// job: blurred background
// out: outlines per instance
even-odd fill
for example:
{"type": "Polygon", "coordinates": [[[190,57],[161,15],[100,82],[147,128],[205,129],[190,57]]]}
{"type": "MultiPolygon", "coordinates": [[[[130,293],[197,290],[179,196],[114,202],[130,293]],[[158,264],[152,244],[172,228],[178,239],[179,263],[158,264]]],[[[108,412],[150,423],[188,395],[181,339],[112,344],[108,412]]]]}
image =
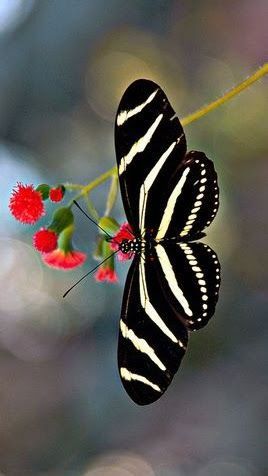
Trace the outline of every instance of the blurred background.
{"type": "MultiPolygon", "coordinates": [[[[128,264],[118,264],[120,285],[97,284],[91,276],[63,300],[62,293],[94,264],[92,257],[97,231],[78,211],[76,218],[75,247],[88,253],[89,259],[82,269],[67,273],[45,268],[30,243],[34,228],[18,224],[8,213],[8,199],[15,182],[54,184],[67,181],[86,184],[115,164],[113,137],[113,122],[120,96],[131,81],[144,77],[152,79],[163,87],[180,118],[213,100],[251,73],[266,61],[268,5],[266,0],[236,0],[223,2],[219,0],[131,0],[0,0],[0,211],[1,215],[0,320],[0,475],[23,476],[265,476],[267,472],[267,423],[266,417],[267,389],[265,361],[268,299],[267,206],[268,161],[267,156],[267,78],[261,80],[232,101],[186,128],[189,149],[202,150],[215,161],[221,190],[221,208],[206,240],[217,251],[222,267],[222,286],[216,314],[207,327],[192,336],[181,369],[167,393],[153,406],[139,407],[132,403],[122,388],[117,371],[117,332],[123,287],[128,264]]],[[[93,192],[94,202],[99,212],[103,214],[108,183],[93,192]]],[[[120,197],[113,214],[119,222],[125,220],[120,197]]]]}

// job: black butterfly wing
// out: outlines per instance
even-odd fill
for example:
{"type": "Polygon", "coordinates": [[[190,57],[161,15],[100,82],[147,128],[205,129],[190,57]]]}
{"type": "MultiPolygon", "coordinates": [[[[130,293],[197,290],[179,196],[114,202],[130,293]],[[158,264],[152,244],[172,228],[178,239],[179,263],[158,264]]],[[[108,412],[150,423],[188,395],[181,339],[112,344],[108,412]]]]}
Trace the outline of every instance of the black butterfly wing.
{"type": "Polygon", "coordinates": [[[187,328],[192,331],[204,327],[214,314],[218,298],[221,279],[220,272],[220,265],[216,253],[206,244],[197,242],[181,243],[164,242],[156,245],[154,249],[155,257],[154,261],[155,271],[155,277],[161,286],[162,292],[174,313],[178,315],[187,328]]]}
{"type": "Polygon", "coordinates": [[[193,331],[205,326],[214,313],[218,298],[220,283],[220,266],[215,253],[208,245],[201,243],[163,243],[158,245],[149,252],[143,253],[135,256],[127,277],[124,293],[119,330],[118,357],[119,371],[123,385],[133,401],[141,405],[149,404],[160,398],[171,382],[180,365],[186,349],[188,338],[187,329],[193,331]]]}
{"type": "MultiPolygon", "coordinates": [[[[219,204],[219,190],[217,182],[217,175],[212,161],[207,158],[203,152],[192,151],[186,154],[183,164],[178,167],[162,192],[165,198],[165,205],[162,211],[161,221],[157,224],[157,230],[154,236],[159,240],[169,237],[177,237],[184,241],[198,238],[201,234],[202,230],[210,224],[214,218],[217,212],[219,204]]],[[[146,227],[152,227],[151,209],[156,198],[152,193],[147,199],[147,208],[145,212],[145,223],[146,227]]]]}
{"type": "Polygon", "coordinates": [[[181,125],[161,88],[150,80],[138,80],[131,84],[122,97],[116,118],[115,133],[115,143],[121,192],[126,215],[135,235],[155,242],[151,249],[135,255],[127,277],[121,315],[118,354],[119,371],[124,387],[132,399],[140,405],[148,404],[158,399],[166,390],[179,366],[187,345],[188,330],[196,330],[204,326],[214,313],[220,285],[220,267],[216,254],[206,244],[189,242],[202,236],[202,230],[211,223],[218,209],[219,195],[216,173],[212,162],[201,152],[193,151],[186,154],[186,140],[181,125]]]}
{"type": "Polygon", "coordinates": [[[165,205],[165,197],[161,192],[177,168],[183,161],[186,153],[186,141],[182,127],[166,96],[160,87],[152,81],[141,79],[134,82],[128,87],[121,100],[116,117],[115,126],[115,145],[122,198],[127,218],[136,236],[144,232],[145,218],[144,213],[147,207],[144,201],[151,189],[155,199],[152,220],[155,229],[161,218],[162,211],[165,205]]]}
{"type": "Polygon", "coordinates": [[[216,173],[212,162],[201,152],[193,151],[186,154],[186,142],[184,133],[180,123],[166,96],[160,87],[152,81],[142,79],[136,81],[129,86],[122,98],[117,113],[115,127],[115,145],[122,199],[128,220],[136,236],[146,233],[159,239],[173,236],[190,239],[200,234],[204,228],[208,226],[216,215],[219,204],[219,192],[216,173]]]}
{"type": "Polygon", "coordinates": [[[133,401],[140,405],[150,404],[156,400],[165,392],[178,368],[187,346],[188,334],[185,326],[174,311],[169,305],[163,292],[161,280],[156,279],[156,270],[154,260],[158,258],[146,254],[136,255],[130,268],[126,282],[124,293],[119,330],[118,357],[119,371],[123,385],[133,401]]]}

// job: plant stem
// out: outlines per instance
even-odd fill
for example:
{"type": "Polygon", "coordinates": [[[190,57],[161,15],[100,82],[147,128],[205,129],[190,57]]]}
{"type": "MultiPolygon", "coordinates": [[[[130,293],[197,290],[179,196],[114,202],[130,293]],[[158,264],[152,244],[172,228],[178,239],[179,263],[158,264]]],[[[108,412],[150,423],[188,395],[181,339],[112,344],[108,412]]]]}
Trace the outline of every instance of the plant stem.
{"type": "Polygon", "coordinates": [[[203,116],[207,114],[214,109],[215,109],[231,99],[247,88],[252,84],[257,81],[266,74],[268,73],[268,63],[266,63],[261,67],[254,73],[246,79],[236,86],[227,92],[220,98],[214,101],[206,106],[204,106],[193,113],[187,116],[181,120],[183,126],[187,125],[197,120],[203,116]]]}
{"type": "MultiPolygon", "coordinates": [[[[257,81],[268,73],[268,63],[266,63],[262,66],[250,76],[239,84],[227,92],[220,98],[201,108],[187,116],[181,119],[181,124],[184,126],[189,124],[199,119],[210,112],[228,101],[237,95],[252,84],[257,81]]],[[[70,184],[66,184],[66,188],[73,189],[81,189],[81,191],[71,200],[70,205],[72,204],[73,200],[77,200],[91,192],[95,188],[104,182],[112,176],[112,175],[117,174],[117,166],[114,166],[85,186],[74,185],[70,184]]]]}
{"type": "MultiPolygon", "coordinates": [[[[107,171],[85,186],[81,186],[81,191],[73,197],[69,204],[69,206],[71,206],[73,202],[73,200],[77,200],[82,197],[87,195],[88,194],[95,188],[104,182],[117,172],[117,167],[115,166],[107,171]]],[[[68,185],[67,183],[66,188],[72,188],[72,184],[68,185]]]]}
{"type": "Polygon", "coordinates": [[[80,184],[65,183],[64,186],[66,189],[71,190],[81,190],[84,186],[80,184]]]}

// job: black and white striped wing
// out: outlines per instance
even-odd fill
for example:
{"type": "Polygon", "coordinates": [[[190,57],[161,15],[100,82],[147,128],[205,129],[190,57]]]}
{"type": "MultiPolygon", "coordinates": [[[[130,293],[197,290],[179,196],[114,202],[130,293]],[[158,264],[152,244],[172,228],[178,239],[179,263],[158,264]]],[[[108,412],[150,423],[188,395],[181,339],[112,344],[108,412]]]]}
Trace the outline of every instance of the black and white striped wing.
{"type": "Polygon", "coordinates": [[[122,97],[116,117],[115,132],[115,143],[121,193],[127,218],[136,238],[141,236],[151,244],[151,249],[135,255],[127,277],[121,315],[118,354],[119,371],[124,387],[132,399],[140,405],[148,404],[158,399],[166,390],[178,368],[187,346],[188,330],[196,330],[203,327],[214,314],[220,283],[220,267],[216,254],[205,244],[191,242],[202,236],[203,229],[210,224],[218,210],[219,196],[216,173],[212,162],[201,152],[193,151],[186,154],[186,141],[182,127],[162,89],[152,81],[138,80],[131,84],[122,97]]]}
{"type": "Polygon", "coordinates": [[[187,329],[169,304],[162,290],[161,282],[155,278],[156,269],[154,261],[148,256],[135,255],[134,259],[129,271],[125,287],[120,322],[118,350],[118,361],[119,371],[123,385],[133,401],[141,405],[150,404],[159,398],[165,391],[171,382],[179,366],[186,349],[188,337],[187,329]]]}
{"type": "Polygon", "coordinates": [[[217,212],[219,205],[219,191],[217,181],[217,175],[214,168],[213,162],[207,158],[203,152],[193,151],[186,154],[184,161],[176,170],[170,178],[166,185],[159,190],[162,196],[162,200],[165,204],[162,209],[162,215],[159,222],[153,212],[157,205],[157,196],[152,194],[143,200],[146,202],[146,209],[144,212],[146,229],[152,229],[156,227],[154,235],[157,241],[167,238],[175,237],[182,240],[190,240],[199,238],[204,230],[213,220],[217,212]]]}
{"type": "Polygon", "coordinates": [[[221,279],[220,272],[220,265],[216,253],[206,244],[198,242],[180,243],[165,242],[157,244],[153,251],[154,266],[155,270],[153,279],[158,281],[166,301],[188,329],[192,331],[204,327],[214,314],[218,298],[221,279]]]}
{"type": "Polygon", "coordinates": [[[163,243],[159,244],[149,252],[135,256],[129,271],[125,287],[120,323],[118,351],[118,365],[122,382],[131,399],[141,405],[150,404],[159,398],[167,389],[179,367],[187,346],[188,336],[187,329],[192,331],[204,327],[213,315],[218,298],[220,283],[220,266],[215,253],[208,245],[201,243],[163,243]]]}
{"type": "Polygon", "coordinates": [[[127,89],[120,102],[115,123],[115,145],[121,192],[127,218],[136,236],[144,232],[145,225],[146,199],[149,193],[155,199],[153,216],[154,230],[160,221],[166,201],[162,191],[178,167],[184,160],[186,151],[186,141],[182,127],[175,113],[162,89],[156,83],[144,79],[140,79],[131,84],[127,89]]]}
{"type": "Polygon", "coordinates": [[[184,133],[179,121],[166,96],[160,87],[152,81],[146,80],[138,80],[131,84],[126,91],[121,100],[116,118],[115,131],[115,144],[121,192],[126,215],[135,235],[150,236],[159,240],[166,237],[195,238],[210,224],[217,212],[219,204],[219,193],[216,173],[212,162],[201,152],[193,151],[186,154],[186,142],[184,133]]]}

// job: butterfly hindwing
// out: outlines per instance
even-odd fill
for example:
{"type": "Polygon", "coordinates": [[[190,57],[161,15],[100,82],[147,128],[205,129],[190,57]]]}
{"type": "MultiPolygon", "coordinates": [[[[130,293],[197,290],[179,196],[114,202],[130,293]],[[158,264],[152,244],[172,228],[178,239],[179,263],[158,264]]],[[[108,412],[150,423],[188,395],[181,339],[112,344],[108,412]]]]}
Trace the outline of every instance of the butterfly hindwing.
{"type": "Polygon", "coordinates": [[[187,243],[176,243],[171,241],[157,244],[154,250],[155,256],[155,277],[159,282],[166,300],[189,330],[193,331],[204,327],[213,315],[218,298],[220,283],[220,265],[216,254],[207,244],[191,242],[187,243]]]}
{"type": "MultiPolygon", "coordinates": [[[[162,210],[162,214],[161,219],[153,233],[156,240],[161,240],[166,238],[175,237],[179,240],[187,240],[199,237],[203,229],[209,225],[214,218],[217,212],[219,204],[219,192],[217,182],[217,175],[214,168],[213,162],[206,157],[202,152],[193,151],[186,154],[184,161],[176,170],[167,183],[161,190],[161,194],[164,199],[165,205],[162,210]]],[[[151,211],[156,206],[157,200],[157,193],[152,193],[147,199],[147,208],[144,212],[146,229],[152,229],[154,220],[151,211]]]]}
{"type": "Polygon", "coordinates": [[[135,255],[134,259],[129,271],[125,287],[119,329],[118,359],[119,371],[124,386],[131,399],[141,405],[149,404],[156,400],[165,392],[178,368],[186,349],[188,335],[185,325],[177,319],[173,309],[169,306],[163,293],[159,281],[154,279],[155,265],[145,253],[141,256],[135,255]]]}
{"type": "Polygon", "coordinates": [[[129,86],[121,99],[115,121],[115,145],[122,198],[127,218],[136,236],[142,233],[144,225],[143,213],[146,207],[142,197],[147,195],[152,187],[157,191],[157,205],[153,212],[155,224],[159,223],[165,202],[165,198],[160,192],[164,184],[166,184],[178,166],[184,159],[186,151],[186,141],[182,127],[175,113],[162,89],[155,83],[148,80],[142,79],[136,81],[129,86]]]}

